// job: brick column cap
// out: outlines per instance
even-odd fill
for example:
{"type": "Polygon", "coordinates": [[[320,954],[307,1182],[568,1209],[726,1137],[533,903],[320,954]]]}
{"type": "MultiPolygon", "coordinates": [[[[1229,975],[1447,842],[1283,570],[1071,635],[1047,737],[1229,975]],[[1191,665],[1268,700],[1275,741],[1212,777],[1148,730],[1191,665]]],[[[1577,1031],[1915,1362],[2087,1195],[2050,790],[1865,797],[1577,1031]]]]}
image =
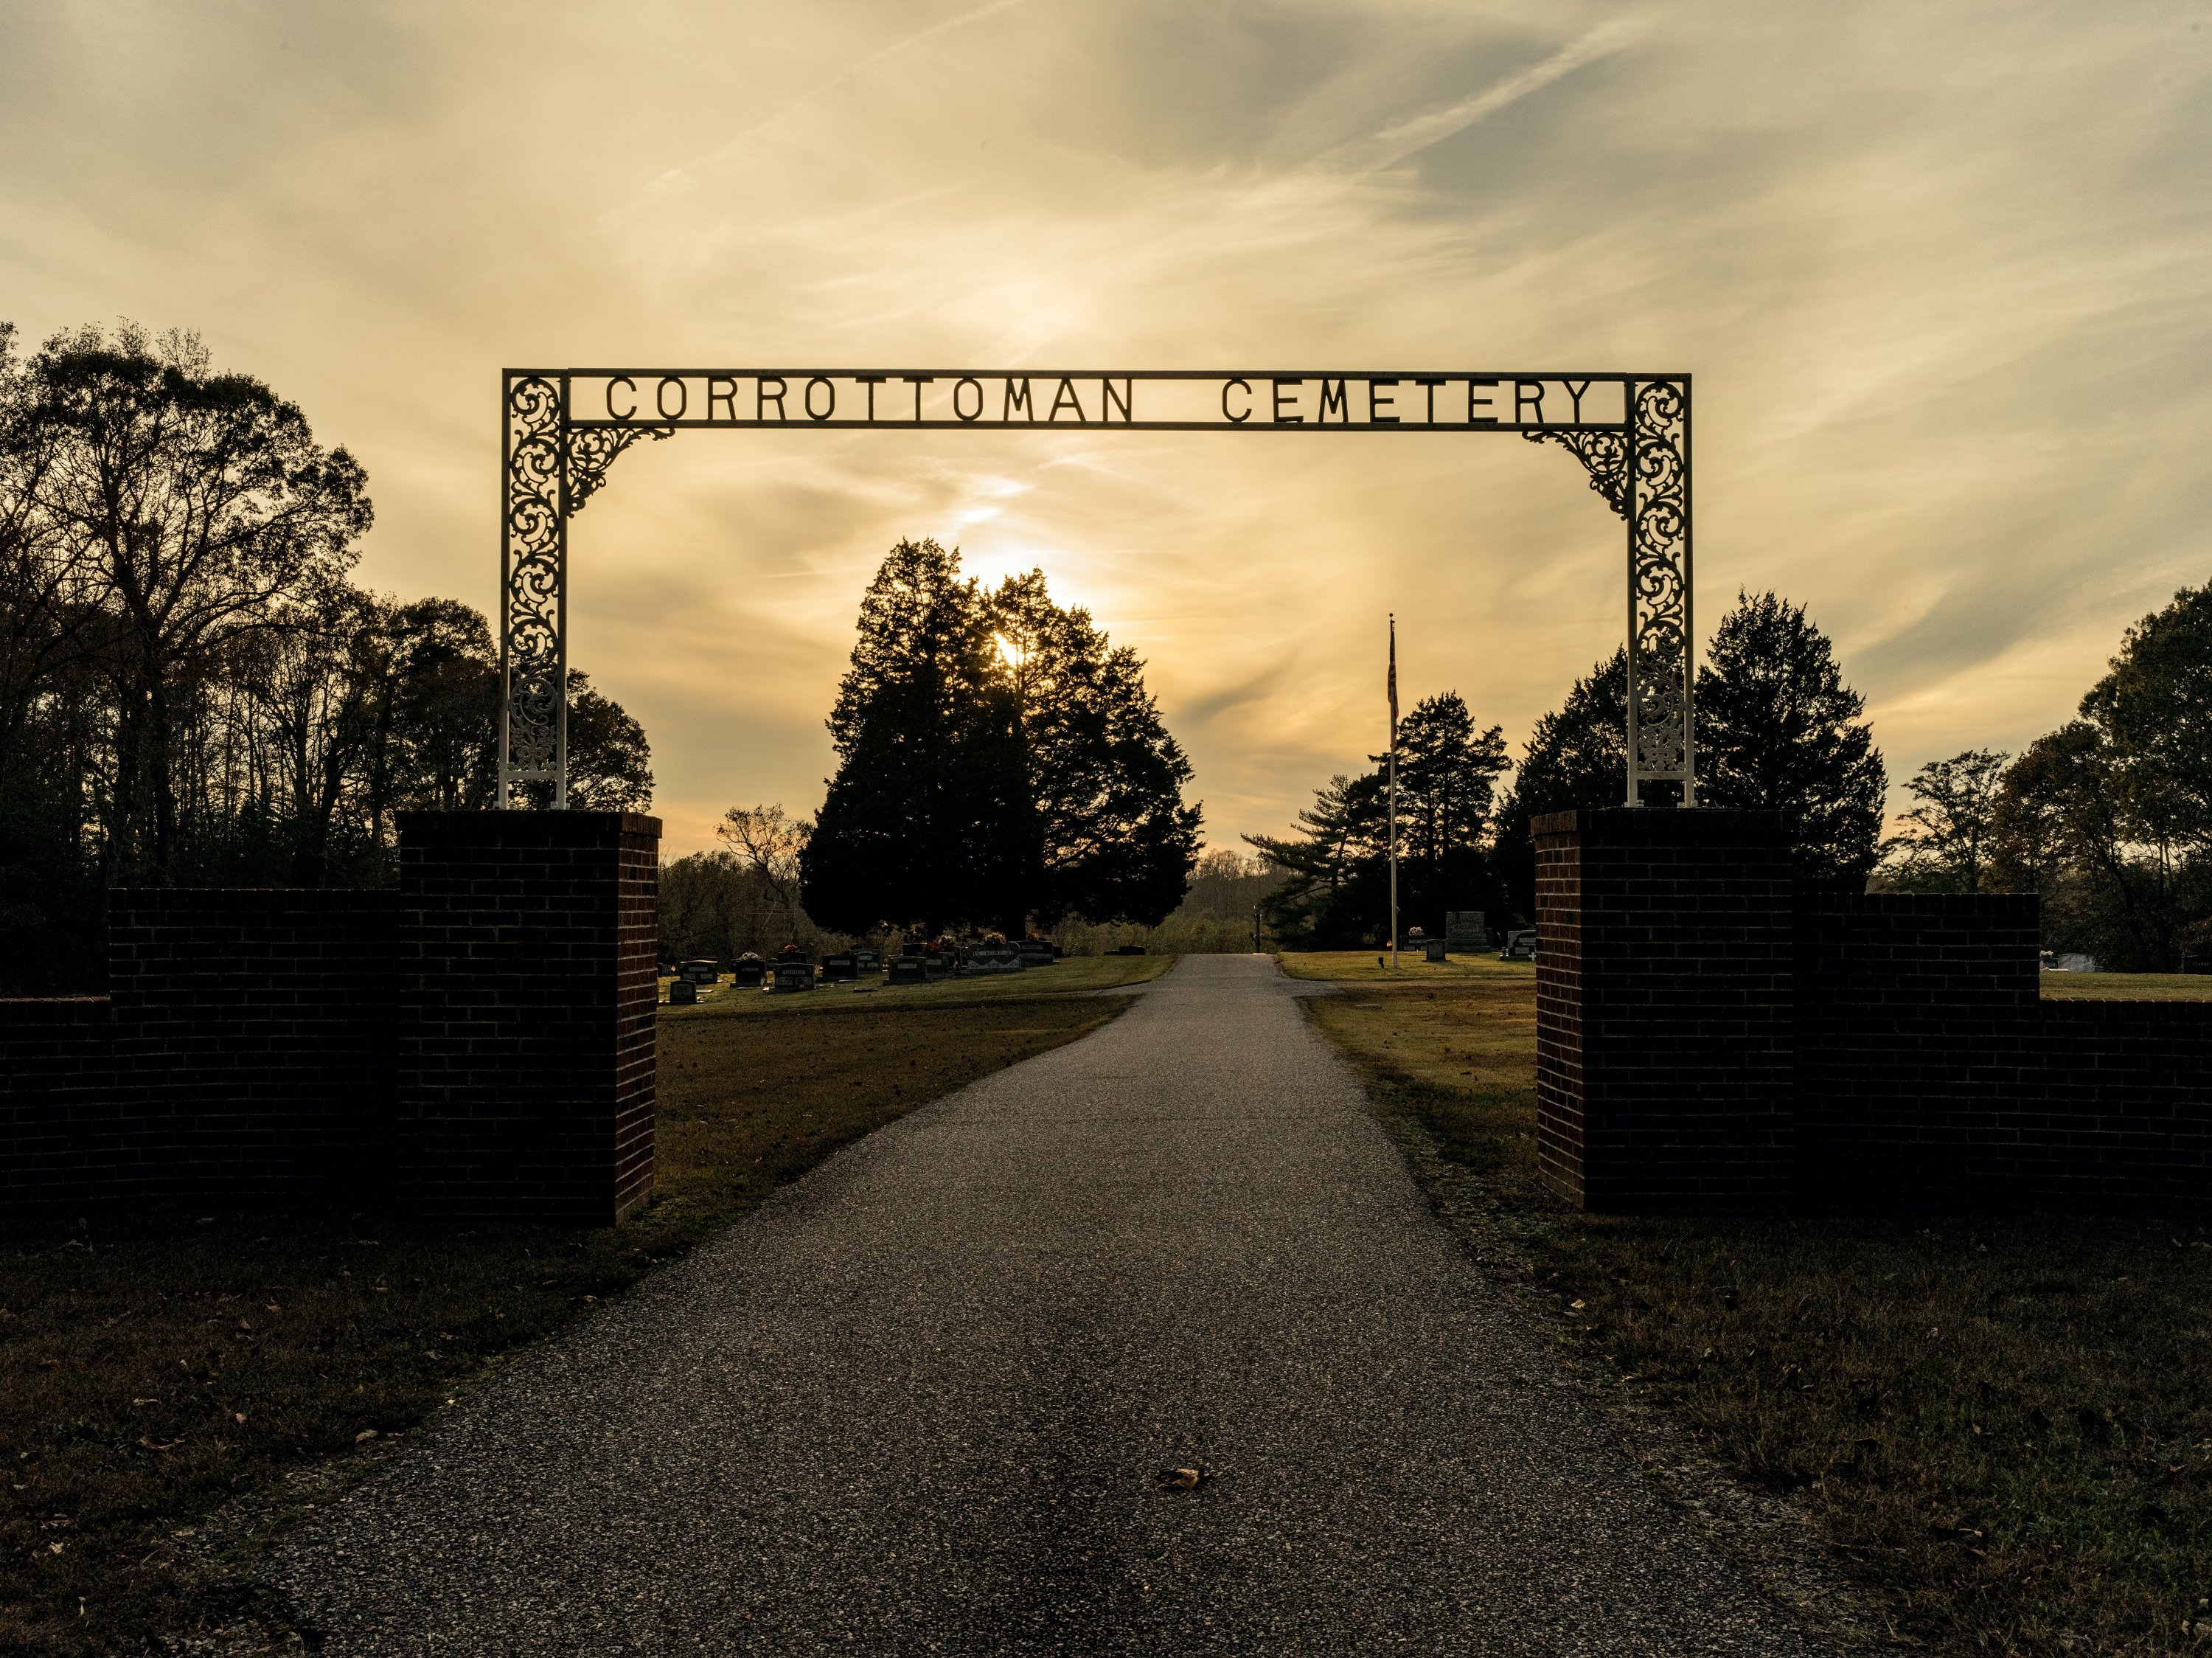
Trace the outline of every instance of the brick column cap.
{"type": "Polygon", "coordinates": [[[660,838],[664,826],[658,817],[625,811],[405,811],[398,814],[402,839],[419,844],[499,844],[601,845],[613,838],[627,835],[660,838]]]}
{"type": "Polygon", "coordinates": [[[1531,820],[1531,836],[1538,843],[1572,839],[1586,846],[1669,846],[1673,845],[1772,847],[1783,841],[1782,814],[1776,810],[1703,808],[1619,808],[1577,809],[1538,815],[1531,820]]]}

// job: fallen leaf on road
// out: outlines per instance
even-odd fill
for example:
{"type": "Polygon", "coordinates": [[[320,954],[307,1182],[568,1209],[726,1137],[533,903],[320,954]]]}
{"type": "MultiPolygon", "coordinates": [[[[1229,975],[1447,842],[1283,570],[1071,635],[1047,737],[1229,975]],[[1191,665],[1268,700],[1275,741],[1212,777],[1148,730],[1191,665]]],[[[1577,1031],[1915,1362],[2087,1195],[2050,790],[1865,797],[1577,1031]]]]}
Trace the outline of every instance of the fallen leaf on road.
{"type": "Polygon", "coordinates": [[[1194,1490],[1213,1478],[1210,1471],[1197,1467],[1180,1467],[1162,1470],[1155,1478],[1155,1489],[1162,1492],[1194,1490]]]}
{"type": "Polygon", "coordinates": [[[356,1435],[355,1442],[361,1443],[376,1438],[378,1435],[378,1430],[369,1428],[356,1435]]]}

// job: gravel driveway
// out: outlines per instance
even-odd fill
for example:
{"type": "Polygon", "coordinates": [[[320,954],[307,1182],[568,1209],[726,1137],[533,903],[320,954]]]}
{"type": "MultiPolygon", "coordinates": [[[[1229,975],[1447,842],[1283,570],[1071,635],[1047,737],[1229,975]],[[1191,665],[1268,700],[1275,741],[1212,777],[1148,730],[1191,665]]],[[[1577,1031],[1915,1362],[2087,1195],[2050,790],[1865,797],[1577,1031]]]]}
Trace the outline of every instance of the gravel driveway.
{"type": "Polygon", "coordinates": [[[1814,1649],[1668,1511],[1551,1375],[1516,1316],[1425,1210],[1349,1070],[1302,1021],[1291,985],[1264,957],[1188,957],[1110,1027],[922,1109],[845,1151],[720,1239],[586,1320],[458,1408],[417,1448],[296,1533],[267,1568],[329,1654],[1027,1653],[1802,1654],[1814,1649]],[[1210,1471],[1196,1490],[1159,1493],[1154,1476],[1178,1466],[1210,1471]]]}

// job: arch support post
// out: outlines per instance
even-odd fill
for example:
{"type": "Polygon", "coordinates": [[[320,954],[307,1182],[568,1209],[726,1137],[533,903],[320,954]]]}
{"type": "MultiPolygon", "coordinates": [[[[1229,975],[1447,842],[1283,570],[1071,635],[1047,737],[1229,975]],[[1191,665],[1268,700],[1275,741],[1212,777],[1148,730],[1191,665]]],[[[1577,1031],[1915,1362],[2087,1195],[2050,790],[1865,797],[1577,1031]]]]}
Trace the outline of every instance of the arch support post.
{"type": "Polygon", "coordinates": [[[1686,378],[1636,381],[1629,383],[1628,454],[1621,509],[1627,523],[1627,807],[1643,806],[1644,783],[1679,783],[1682,807],[1695,807],[1694,643],[1692,577],[1690,434],[1690,386],[1686,378]]]}
{"type": "Polygon", "coordinates": [[[505,810],[523,803],[514,795],[517,784],[549,783],[551,808],[564,811],[568,806],[566,717],[566,615],[568,521],[599,488],[613,460],[641,437],[666,438],[674,429],[661,425],[579,428],[571,422],[572,370],[509,370],[502,377],[501,588],[500,644],[502,692],[496,805],[505,810]]]}

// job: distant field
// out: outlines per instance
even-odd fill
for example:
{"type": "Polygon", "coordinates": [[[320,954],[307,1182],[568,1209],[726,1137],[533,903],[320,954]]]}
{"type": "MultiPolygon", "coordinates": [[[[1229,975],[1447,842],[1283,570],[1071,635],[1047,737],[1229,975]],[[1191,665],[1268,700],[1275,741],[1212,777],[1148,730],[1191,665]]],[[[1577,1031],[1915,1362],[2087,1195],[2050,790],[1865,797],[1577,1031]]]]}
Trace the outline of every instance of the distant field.
{"type": "MultiPolygon", "coordinates": [[[[1905,1643],[1935,1655],[2212,1652],[2212,1232],[2199,1217],[1613,1218],[1583,1215],[1552,1197],[1535,1174],[1534,976],[1527,965],[1483,961],[1378,973],[1370,953],[1282,957],[1286,972],[1341,983],[1346,994],[1309,1001],[1309,1016],[1364,1073],[1371,1096],[1443,1216],[1598,1397],[1682,1424],[1702,1454],[1747,1489],[1787,1496],[1905,1643]]],[[[1753,1554],[1778,1546],[1754,1523],[1728,1536],[1753,1554]]],[[[1679,1482],[1667,1489],[1705,1516],[1705,1488],[1679,1482]]]]}
{"type": "MultiPolygon", "coordinates": [[[[1378,965],[1376,951],[1281,953],[1277,958],[1285,972],[1295,978],[1352,983],[1419,983],[1490,976],[1519,977],[1533,982],[1534,963],[1500,961],[1494,953],[1452,956],[1445,964],[1431,965],[1402,952],[1397,969],[1378,965]]],[[[2048,999],[2212,1000],[2212,975],[2045,972],[2039,975],[2041,994],[2048,999]]]]}
{"type": "Polygon", "coordinates": [[[2045,972],[2040,975],[2041,995],[2046,999],[2178,1000],[2212,1001],[2212,974],[2134,974],[2045,972]]]}

